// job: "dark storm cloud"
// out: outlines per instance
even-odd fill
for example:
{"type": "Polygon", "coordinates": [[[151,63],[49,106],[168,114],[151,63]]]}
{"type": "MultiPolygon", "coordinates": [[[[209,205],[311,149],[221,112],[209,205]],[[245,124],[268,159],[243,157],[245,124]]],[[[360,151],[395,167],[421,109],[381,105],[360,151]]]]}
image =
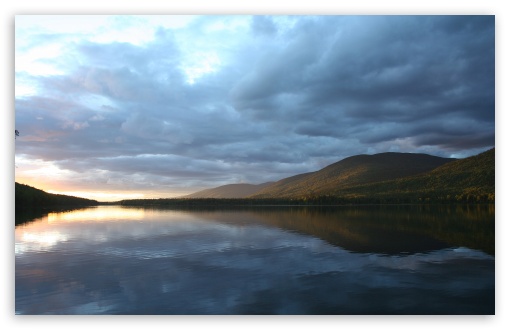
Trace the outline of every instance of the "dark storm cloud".
{"type": "MultiPolygon", "coordinates": [[[[313,170],[351,155],[387,151],[426,152],[442,156],[475,154],[494,145],[495,98],[495,25],[493,16],[256,16],[252,17],[210,16],[198,18],[183,29],[155,29],[150,40],[142,44],[123,42],[99,42],[74,35],[60,35],[66,56],[43,60],[63,70],[62,74],[37,76],[22,72],[16,73],[17,79],[31,82],[39,88],[36,94],[16,98],[16,125],[23,135],[17,142],[16,152],[26,157],[58,162],[62,168],[84,173],[90,168],[103,171],[104,178],[143,175],[148,179],[184,187],[193,182],[202,187],[242,181],[258,183],[313,170]]],[[[59,36],[52,34],[39,34],[23,43],[23,49],[46,42],[59,42],[59,36]]]]}
{"type": "MultiPolygon", "coordinates": [[[[255,118],[270,119],[272,115],[280,120],[299,117],[303,120],[294,131],[299,134],[320,135],[343,137],[354,127],[364,127],[370,121],[376,130],[385,131],[384,126],[388,126],[395,138],[414,137],[406,133],[422,120],[436,117],[437,122],[442,127],[445,119],[454,124],[458,119],[470,118],[494,123],[494,17],[367,17],[328,18],[318,22],[307,18],[293,27],[293,36],[287,46],[271,54],[269,63],[262,62],[235,87],[233,97],[238,110],[252,113],[255,118]],[[292,99],[298,101],[284,106],[279,102],[284,99],[292,99]]],[[[466,134],[477,134],[476,130],[466,129],[466,134]]],[[[475,143],[477,148],[488,141],[483,136],[484,143],[475,143]]],[[[378,138],[372,138],[366,142],[375,143],[378,138]]],[[[442,144],[447,143],[448,136],[444,135],[445,140],[442,144]]],[[[421,145],[417,139],[417,147],[421,145]]]]}

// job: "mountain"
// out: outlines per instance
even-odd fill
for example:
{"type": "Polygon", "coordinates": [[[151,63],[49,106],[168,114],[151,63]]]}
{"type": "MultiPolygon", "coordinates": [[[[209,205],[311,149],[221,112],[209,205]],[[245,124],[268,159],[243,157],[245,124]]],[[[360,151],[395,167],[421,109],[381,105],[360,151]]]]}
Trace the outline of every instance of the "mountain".
{"type": "Polygon", "coordinates": [[[120,201],[121,205],[141,206],[146,205],[156,205],[182,207],[206,206],[216,208],[242,205],[246,206],[253,205],[263,206],[274,205],[337,205],[352,204],[425,203],[432,202],[437,203],[466,202],[495,203],[495,149],[493,148],[478,155],[462,159],[441,158],[424,154],[387,153],[372,155],[360,155],[347,158],[315,172],[305,173],[286,178],[276,182],[259,185],[229,185],[211,189],[190,195],[186,198],[147,200],[128,200],[120,201]],[[245,190],[232,193],[236,186],[242,186],[262,188],[259,192],[243,198],[245,190]]]}
{"type": "Polygon", "coordinates": [[[495,147],[480,154],[463,159],[459,159],[440,166],[431,171],[417,175],[399,179],[356,186],[352,186],[336,192],[336,195],[347,197],[389,199],[399,198],[425,200],[429,199],[443,201],[494,201],[495,197],[495,147]]]}
{"type": "Polygon", "coordinates": [[[25,209],[39,207],[48,208],[52,207],[73,206],[81,206],[98,205],[98,201],[82,198],[58,194],[53,194],[45,192],[44,191],[27,185],[15,182],[15,206],[16,210],[20,210],[25,209]]]}
{"type": "Polygon", "coordinates": [[[249,196],[255,198],[298,198],[306,196],[333,195],[338,195],[345,189],[361,185],[407,177],[427,172],[447,163],[454,161],[454,159],[438,157],[425,154],[401,153],[388,152],[372,155],[359,155],[346,158],[315,172],[301,174],[278,181],[257,193],[249,196]]]}
{"type": "Polygon", "coordinates": [[[258,184],[260,185],[248,184],[230,184],[221,186],[214,188],[204,190],[188,195],[182,197],[184,198],[243,198],[258,193],[259,191],[272,184],[274,182],[267,182],[269,183],[258,184]]]}

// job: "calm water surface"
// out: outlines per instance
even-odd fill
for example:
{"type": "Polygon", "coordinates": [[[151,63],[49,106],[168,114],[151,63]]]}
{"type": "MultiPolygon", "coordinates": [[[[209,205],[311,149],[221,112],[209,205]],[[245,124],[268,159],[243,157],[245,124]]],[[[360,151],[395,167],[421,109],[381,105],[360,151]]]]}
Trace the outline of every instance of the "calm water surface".
{"type": "Polygon", "coordinates": [[[495,314],[494,206],[379,206],[323,208],[317,207],[282,207],[227,210],[180,210],[102,206],[66,212],[51,213],[24,224],[17,225],[15,231],[15,313],[20,314],[495,314]]]}

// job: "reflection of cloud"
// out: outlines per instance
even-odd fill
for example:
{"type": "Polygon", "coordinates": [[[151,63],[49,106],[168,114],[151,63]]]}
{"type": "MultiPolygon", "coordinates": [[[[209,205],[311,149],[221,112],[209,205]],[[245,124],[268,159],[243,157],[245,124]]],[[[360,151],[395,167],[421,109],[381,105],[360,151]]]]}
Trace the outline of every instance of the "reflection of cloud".
{"type": "Polygon", "coordinates": [[[21,254],[26,252],[35,251],[48,251],[50,248],[59,243],[68,241],[68,236],[58,231],[39,232],[32,232],[24,231],[16,241],[15,246],[15,254],[21,254]]]}
{"type": "MultiPolygon", "coordinates": [[[[87,247],[93,249],[98,244],[113,241],[121,242],[134,239],[138,240],[150,237],[178,235],[195,231],[202,227],[207,227],[207,223],[198,220],[194,217],[181,212],[161,212],[140,208],[126,208],[115,206],[103,206],[95,208],[89,208],[64,212],[53,212],[42,218],[24,225],[16,229],[16,250],[20,252],[28,250],[37,250],[44,251],[55,246],[60,243],[79,242],[79,245],[67,244],[66,249],[86,249],[88,244],[93,244],[87,247]],[[146,222],[146,218],[151,220],[146,222]]],[[[97,251],[98,254],[105,251],[97,251]]]]}
{"type": "Polygon", "coordinates": [[[352,253],[314,237],[262,224],[235,212],[189,212],[113,207],[100,207],[65,213],[53,214],[51,221],[41,220],[16,229],[16,271],[23,275],[16,278],[17,313],[43,313],[47,312],[70,313],[147,313],[151,314],[254,313],[355,313],[364,312],[409,313],[443,313],[447,311],[480,311],[480,304],[490,311],[490,300],[494,287],[494,258],[482,252],[463,248],[437,250],[429,253],[397,256],[369,253],[352,253]],[[44,275],[35,269],[51,269],[51,274],[44,275]],[[474,298],[468,301],[462,300],[467,296],[474,298]]]}

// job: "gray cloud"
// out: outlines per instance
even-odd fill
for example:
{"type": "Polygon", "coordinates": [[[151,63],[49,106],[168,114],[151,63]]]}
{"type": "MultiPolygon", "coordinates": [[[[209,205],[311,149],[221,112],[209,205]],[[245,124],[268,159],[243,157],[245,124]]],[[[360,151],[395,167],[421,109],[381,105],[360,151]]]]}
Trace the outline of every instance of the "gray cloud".
{"type": "Polygon", "coordinates": [[[21,71],[16,73],[16,81],[31,81],[37,88],[36,94],[16,97],[16,126],[23,134],[16,142],[16,153],[28,158],[52,161],[85,177],[92,169],[104,171],[106,177],[139,176],[153,182],[166,182],[175,190],[192,190],[240,181],[258,183],[312,170],[354,154],[389,151],[426,152],[442,156],[475,154],[494,145],[495,135],[495,29],[493,16],[257,16],[253,17],[221,16],[205,16],[180,29],[156,28],[151,41],[140,45],[124,42],[102,43],[76,35],[37,34],[23,42],[20,53],[34,46],[60,42],[66,54],[45,61],[62,69],[63,74],[38,76],[21,71]]]}

